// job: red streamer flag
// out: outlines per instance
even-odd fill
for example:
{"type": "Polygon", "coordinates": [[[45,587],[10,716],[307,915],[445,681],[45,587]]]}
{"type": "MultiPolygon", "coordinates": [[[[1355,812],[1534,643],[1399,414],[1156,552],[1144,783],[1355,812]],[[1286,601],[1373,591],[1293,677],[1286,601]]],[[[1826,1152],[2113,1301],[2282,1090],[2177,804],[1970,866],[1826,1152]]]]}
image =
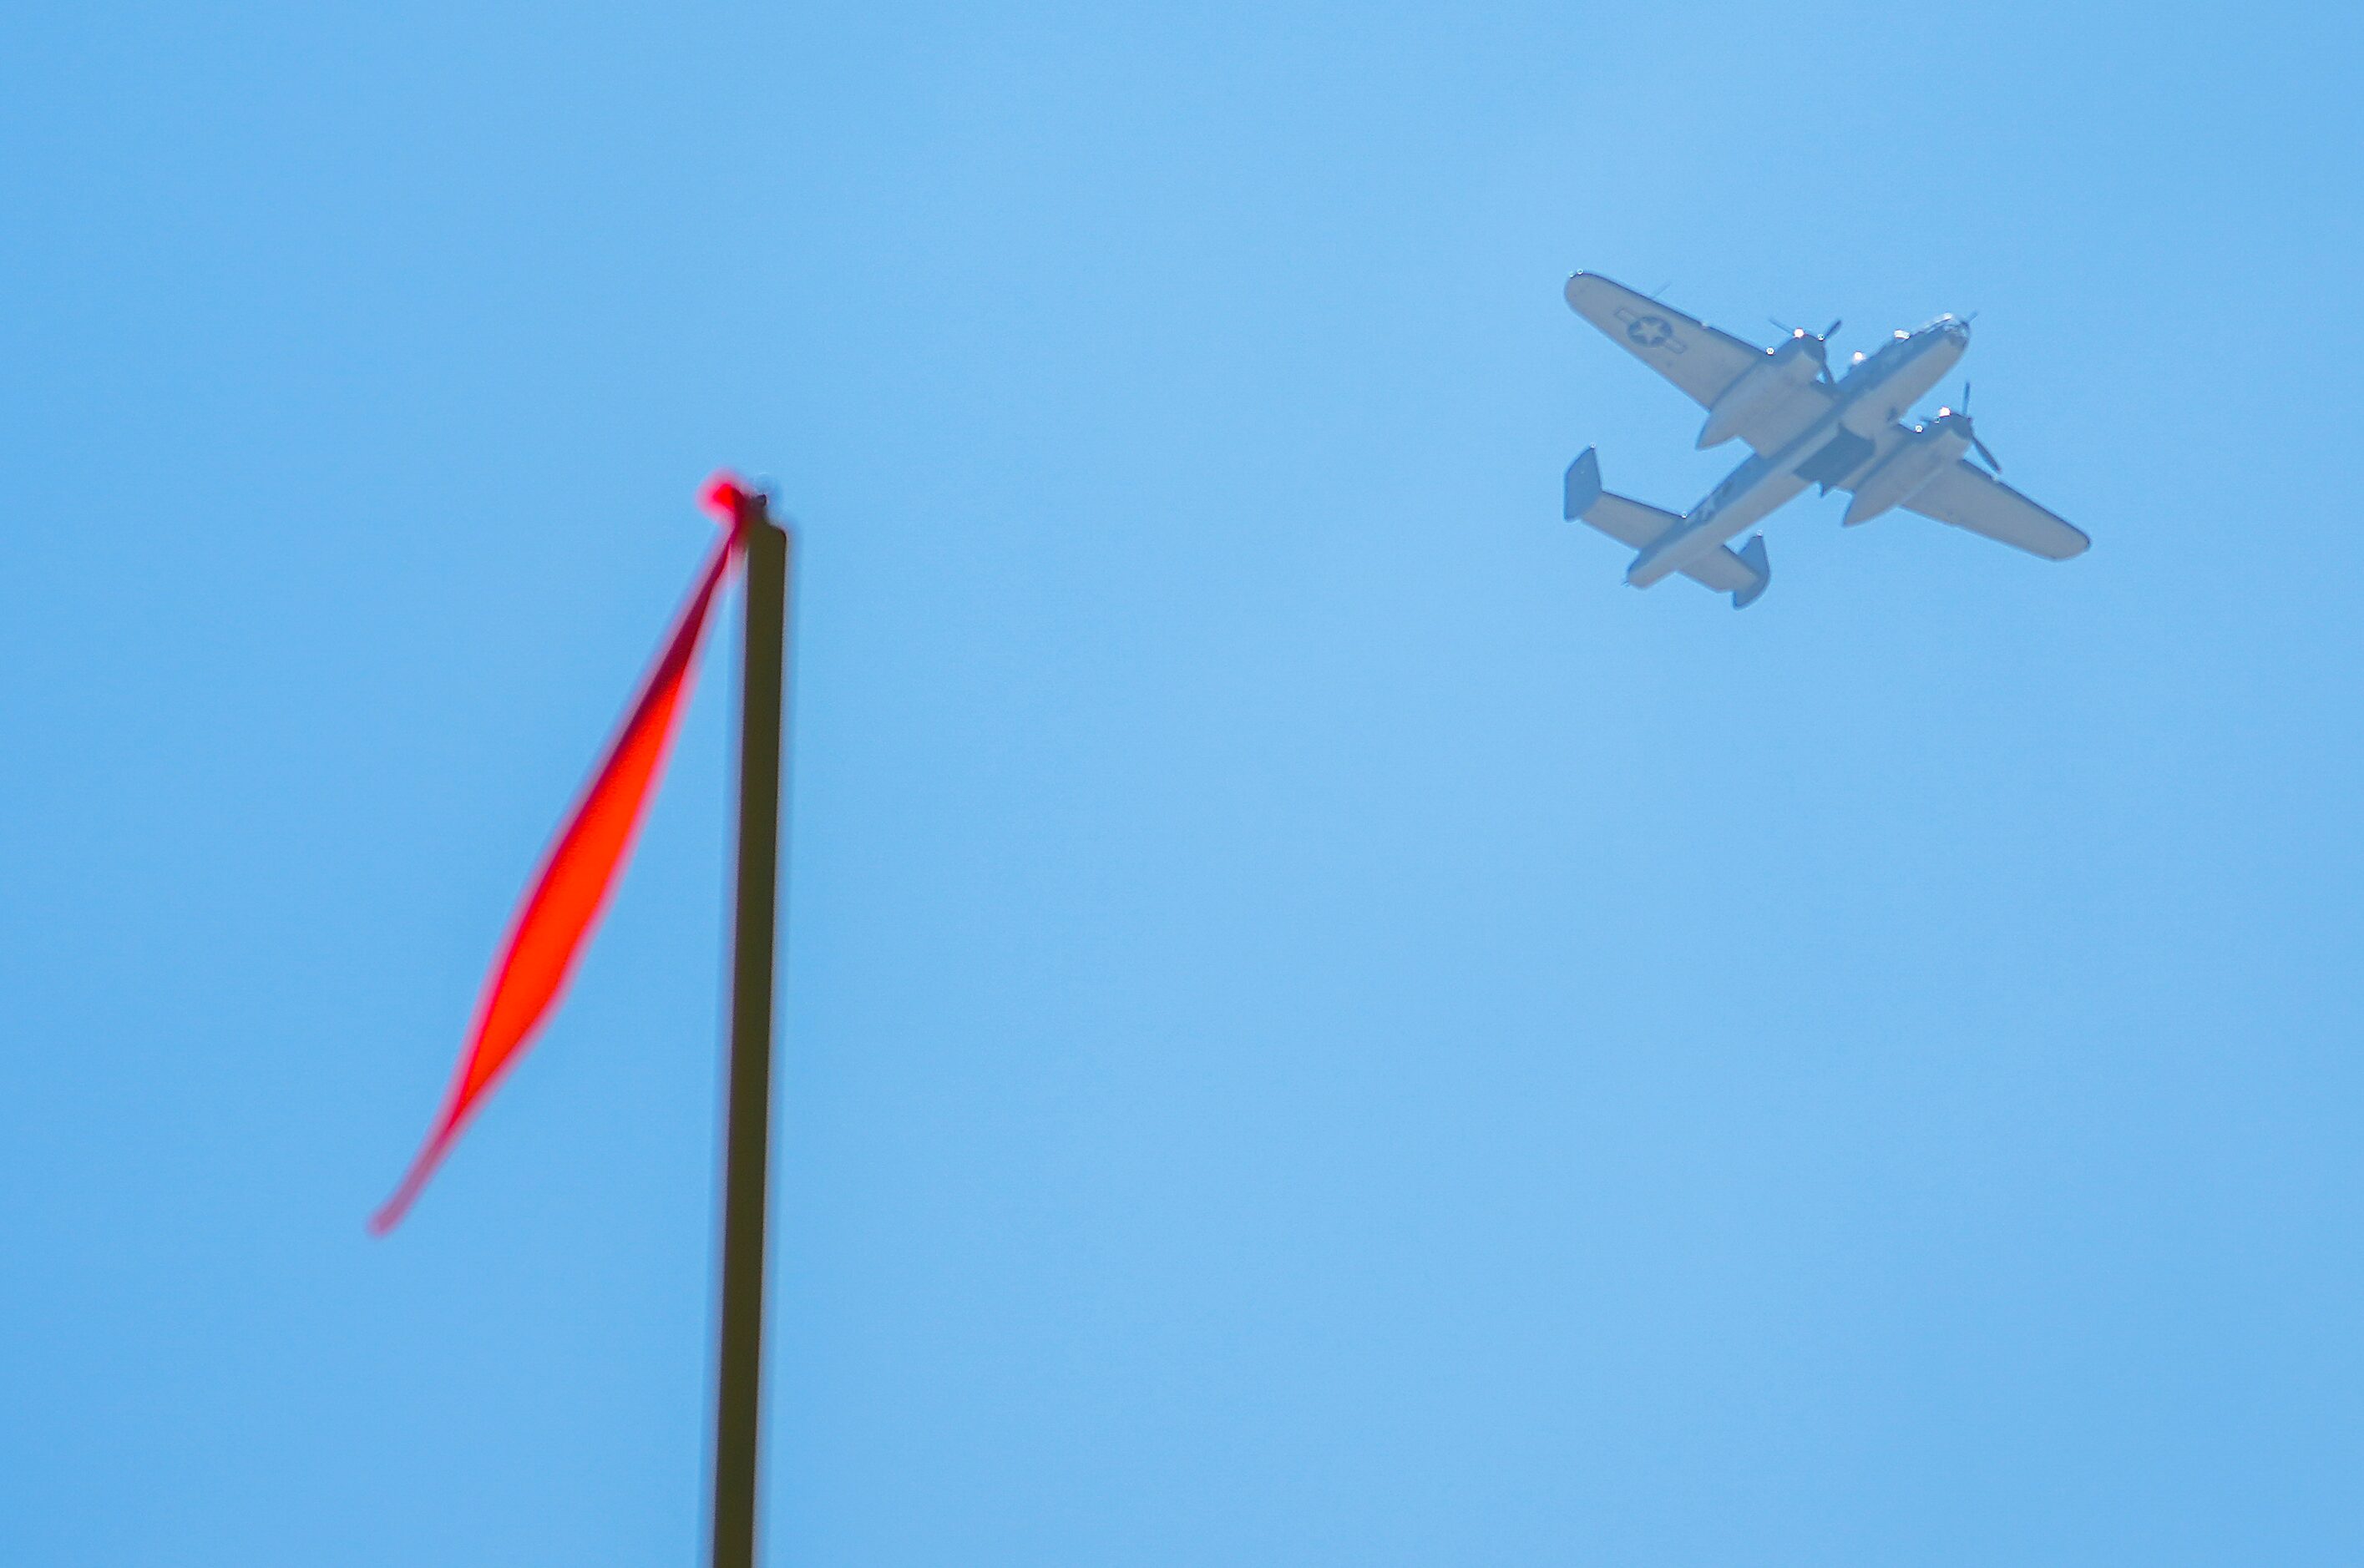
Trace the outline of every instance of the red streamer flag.
{"type": "Polygon", "coordinates": [[[513,917],[508,936],[482,994],[465,1051],[432,1129],[396,1192],[369,1222],[372,1231],[383,1236],[399,1222],[488,1091],[525,1051],[560,999],[619,876],[666,759],[708,615],[739,543],[743,487],[727,476],[716,478],[702,499],[731,529],[708,560],[667,641],[594,774],[545,855],[531,889],[513,917]]]}

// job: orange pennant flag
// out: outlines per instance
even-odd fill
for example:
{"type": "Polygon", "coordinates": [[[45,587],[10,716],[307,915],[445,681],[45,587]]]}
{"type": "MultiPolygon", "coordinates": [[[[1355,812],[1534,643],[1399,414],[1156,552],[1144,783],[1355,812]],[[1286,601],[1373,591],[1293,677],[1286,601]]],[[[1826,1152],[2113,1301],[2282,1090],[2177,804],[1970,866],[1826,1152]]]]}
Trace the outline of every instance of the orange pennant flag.
{"type": "Polygon", "coordinates": [[[399,1222],[485,1095],[530,1043],[560,998],[615,885],[666,758],[709,612],[739,544],[745,490],[729,476],[717,476],[701,499],[731,530],[717,546],[620,728],[547,853],[530,890],[514,916],[507,938],[482,994],[466,1050],[428,1138],[396,1193],[370,1221],[371,1231],[383,1236],[399,1222]]]}

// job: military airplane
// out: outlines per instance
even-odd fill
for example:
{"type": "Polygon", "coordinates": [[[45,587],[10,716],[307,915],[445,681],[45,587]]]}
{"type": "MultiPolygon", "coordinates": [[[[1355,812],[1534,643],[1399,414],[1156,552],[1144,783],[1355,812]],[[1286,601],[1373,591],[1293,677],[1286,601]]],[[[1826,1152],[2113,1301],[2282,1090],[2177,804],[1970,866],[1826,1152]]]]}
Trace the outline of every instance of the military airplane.
{"type": "Polygon", "coordinates": [[[2089,537],[1968,461],[1973,451],[1998,473],[2001,466],[1977,436],[1966,407],[1942,407],[1934,418],[1907,426],[1905,414],[1948,373],[1968,346],[1969,322],[1946,314],[1912,331],[1899,330],[1869,354],[1857,352],[1843,375],[1830,370],[1828,341],[1840,321],[1817,335],[1800,328],[1772,348],[1759,348],[1595,273],[1577,272],[1564,290],[1569,307],[1708,411],[1696,445],[1704,450],[1740,437],[1755,452],[1681,517],[1602,489],[1597,450],[1585,450],[1565,474],[1564,517],[1582,521],[1639,551],[1625,573],[1629,585],[1645,588],[1675,573],[1730,595],[1736,609],[1760,598],[1771,575],[1761,533],[1735,551],[1728,542],[1812,484],[1852,492],[1843,524],[1856,526],[1898,506],[2046,558],[2065,561],[2089,549],[2089,537]]]}

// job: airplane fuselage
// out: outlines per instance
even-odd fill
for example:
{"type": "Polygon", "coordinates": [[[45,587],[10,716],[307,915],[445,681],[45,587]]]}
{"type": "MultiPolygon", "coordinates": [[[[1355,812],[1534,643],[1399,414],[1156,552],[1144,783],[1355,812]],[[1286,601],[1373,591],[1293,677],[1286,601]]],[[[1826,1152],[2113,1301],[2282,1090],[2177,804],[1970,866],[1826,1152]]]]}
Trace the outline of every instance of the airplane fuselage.
{"type": "MultiPolygon", "coordinates": [[[[1681,521],[1637,555],[1625,577],[1632,586],[1646,587],[1723,545],[1814,484],[1833,488],[1865,469],[1874,457],[1876,439],[1946,377],[1968,348],[1968,324],[1946,315],[1912,333],[1900,332],[1874,354],[1859,359],[1838,383],[1830,406],[1813,424],[1775,452],[1752,456],[1731,472],[1681,521]]],[[[1891,479],[1900,496],[1909,492],[1924,462],[1958,439],[1948,433],[1938,442],[1898,451],[1870,479],[1891,479]],[[1908,458],[1907,469],[1887,473],[1908,458]]],[[[1847,518],[1852,523],[1884,509],[1868,481],[1847,518]]],[[[1712,412],[1701,439],[1716,432],[1719,423],[1712,412]]],[[[1959,450],[1946,450],[1944,462],[1959,457],[1959,450]]]]}

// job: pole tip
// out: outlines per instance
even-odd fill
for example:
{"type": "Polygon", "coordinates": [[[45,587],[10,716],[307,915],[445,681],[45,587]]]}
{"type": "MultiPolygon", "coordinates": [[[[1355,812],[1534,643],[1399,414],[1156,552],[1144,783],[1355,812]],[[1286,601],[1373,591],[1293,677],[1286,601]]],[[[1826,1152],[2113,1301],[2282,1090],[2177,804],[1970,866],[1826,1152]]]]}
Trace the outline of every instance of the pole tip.
{"type": "Polygon", "coordinates": [[[762,482],[750,483],[730,470],[719,470],[711,476],[698,496],[700,505],[738,540],[753,528],[768,528],[785,531],[789,526],[784,519],[775,519],[770,512],[771,494],[762,482]]]}

